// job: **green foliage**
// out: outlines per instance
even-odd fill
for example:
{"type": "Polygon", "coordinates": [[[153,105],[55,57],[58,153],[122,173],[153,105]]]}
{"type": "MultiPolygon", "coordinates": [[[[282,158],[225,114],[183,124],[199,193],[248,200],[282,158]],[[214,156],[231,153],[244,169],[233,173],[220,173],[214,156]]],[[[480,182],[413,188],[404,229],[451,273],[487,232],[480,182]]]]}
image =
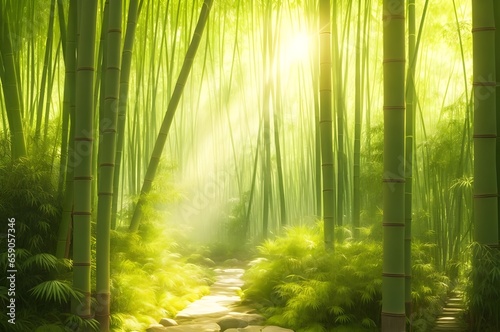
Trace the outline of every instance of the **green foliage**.
{"type": "Polygon", "coordinates": [[[348,242],[336,245],[336,253],[324,252],[322,234],[319,228],[296,227],[287,229],[286,236],[269,241],[260,247],[260,252],[265,258],[250,269],[246,275],[249,286],[245,291],[245,297],[263,305],[262,311],[269,317],[269,322],[287,326],[299,331],[308,331],[321,330],[320,327],[331,328],[341,325],[348,325],[356,321],[364,322],[367,328],[379,322],[381,278],[381,247],[373,242],[348,242]]]}
{"type": "MultiPolygon", "coordinates": [[[[42,253],[34,255],[25,250],[18,250],[22,255],[16,255],[16,265],[17,269],[16,280],[16,320],[16,327],[21,331],[35,330],[37,327],[45,325],[62,324],[61,317],[61,312],[69,310],[69,300],[77,295],[69,283],[71,264],[69,260],[58,260],[53,255],[46,253],[42,253]]],[[[7,288],[2,288],[0,291],[3,295],[0,300],[4,306],[7,302],[7,288]]],[[[6,271],[6,254],[2,253],[0,268],[6,271]]],[[[7,322],[1,321],[0,326],[4,330],[8,330],[7,322]]]]}
{"type": "Polygon", "coordinates": [[[111,312],[117,314],[111,322],[113,327],[119,329],[143,329],[153,322],[157,322],[161,317],[172,317],[189,303],[208,293],[209,276],[207,272],[196,265],[184,263],[181,256],[169,251],[168,240],[163,242],[147,243],[137,235],[133,235],[127,232],[112,232],[112,243],[117,243],[116,249],[112,249],[112,257],[119,258],[112,261],[111,291],[112,295],[111,312]]]}
{"type": "MultiPolygon", "coordinates": [[[[56,183],[52,167],[42,158],[22,158],[14,163],[4,163],[0,168],[0,214],[4,219],[15,218],[16,252],[16,303],[17,309],[15,331],[54,331],[81,328],[98,331],[97,320],[83,320],[79,316],[65,313],[70,311],[70,300],[78,295],[71,286],[72,264],[70,260],[59,260],[53,255],[60,216],[60,206],[56,196],[56,183]]],[[[190,302],[207,293],[211,274],[196,265],[185,263],[179,252],[188,252],[185,243],[184,229],[175,225],[160,225],[157,221],[161,215],[163,204],[176,198],[168,184],[158,184],[150,197],[147,207],[148,212],[138,233],[111,231],[112,265],[112,314],[111,321],[114,330],[141,330],[162,317],[173,316],[190,302]]],[[[5,274],[0,277],[0,304],[5,307],[8,301],[5,274]]],[[[0,256],[0,269],[7,270],[7,252],[1,251],[0,256]]],[[[95,279],[95,239],[92,237],[92,275],[95,279]]],[[[12,330],[12,326],[1,319],[0,330],[12,330]]],[[[0,246],[7,248],[6,238],[0,238],[0,246]]]]}
{"type": "Polygon", "coordinates": [[[32,287],[31,293],[36,299],[40,299],[47,302],[52,301],[56,302],[60,304],[68,301],[72,298],[79,298],[77,293],[73,289],[68,281],[49,280],[39,284],[33,288],[32,287]]]}
{"type": "Polygon", "coordinates": [[[66,329],[68,328],[73,330],[84,331],[88,331],[95,332],[99,331],[99,323],[94,319],[82,319],[79,315],[69,314],[65,320],[64,325],[66,329]]]}
{"type": "Polygon", "coordinates": [[[219,238],[209,246],[209,257],[215,261],[223,261],[232,258],[237,258],[243,260],[247,260],[251,250],[249,247],[250,242],[248,238],[248,233],[249,221],[247,217],[247,207],[249,194],[244,192],[240,198],[233,198],[228,201],[222,210],[220,218],[222,222],[220,224],[219,238]]]}
{"type": "MultiPolygon", "coordinates": [[[[177,199],[178,195],[173,188],[170,178],[174,166],[161,162],[157,177],[153,183],[153,188],[147,197],[140,226],[137,232],[129,232],[127,224],[130,220],[130,215],[126,212],[120,213],[122,220],[117,220],[117,225],[123,225],[110,232],[111,264],[111,328],[115,331],[127,331],[144,330],[152,323],[156,322],[163,317],[172,317],[185,306],[208,292],[208,285],[211,281],[209,270],[187,262],[183,255],[192,252],[186,237],[186,228],[177,223],[164,221],[159,221],[165,218],[165,206],[177,199]]],[[[95,243],[91,254],[95,257],[95,243]]],[[[91,269],[95,271],[95,264],[91,269]]],[[[77,324],[76,320],[70,324],[77,324]]]]}
{"type": "Polygon", "coordinates": [[[232,245],[236,247],[237,246],[241,246],[241,244],[246,242],[247,239],[248,225],[247,213],[248,193],[244,193],[241,198],[231,199],[228,203],[228,208],[230,211],[227,216],[227,220],[224,224],[227,233],[232,245]]]}
{"type": "Polygon", "coordinates": [[[379,122],[366,130],[370,137],[370,145],[366,144],[362,144],[361,149],[361,162],[363,166],[360,169],[361,203],[361,217],[362,225],[372,224],[372,217],[378,214],[382,206],[382,187],[380,183],[380,177],[383,172],[383,123],[379,122]]]}
{"type": "MultiPolygon", "coordinates": [[[[158,321],[161,317],[174,317],[177,312],[193,301],[208,293],[208,285],[211,281],[210,274],[207,269],[186,262],[182,255],[190,251],[183,228],[168,222],[160,223],[158,220],[164,205],[169,199],[159,194],[168,184],[155,187],[148,197],[139,231],[134,233],[119,229],[111,232],[111,295],[112,328],[116,331],[145,330],[147,326],[158,321]]],[[[173,191],[169,188],[167,192],[173,191]]]]}
{"type": "Polygon", "coordinates": [[[414,240],[412,243],[412,310],[413,314],[410,318],[412,323],[413,331],[428,331],[435,321],[436,315],[441,309],[449,288],[449,279],[442,273],[437,270],[431,259],[435,244],[423,243],[414,240]]]}
{"type": "Polygon", "coordinates": [[[65,330],[62,326],[54,324],[46,324],[48,325],[43,325],[39,327],[34,331],[36,332],[65,332],[65,330]]]}
{"type": "MultiPolygon", "coordinates": [[[[10,162],[0,160],[0,184],[0,215],[2,219],[15,218],[16,248],[25,249],[34,254],[44,252],[53,252],[55,248],[57,229],[61,213],[61,207],[57,199],[57,191],[54,167],[48,160],[39,155],[10,162]]],[[[7,231],[5,222],[2,232],[7,231]]]]}
{"type": "Polygon", "coordinates": [[[468,318],[471,331],[491,332],[500,330],[500,252],[498,248],[492,248],[478,243],[474,243],[469,247],[472,257],[472,264],[469,268],[466,281],[468,281],[465,294],[465,300],[468,310],[468,318]]]}
{"type": "MultiPolygon", "coordinates": [[[[245,275],[247,286],[244,293],[246,299],[260,304],[260,309],[268,318],[268,323],[289,327],[297,331],[326,331],[344,326],[350,329],[368,330],[376,329],[380,322],[381,298],[382,250],[380,244],[364,237],[361,242],[346,242],[336,244],[334,253],[325,252],[323,242],[321,227],[316,227],[298,227],[288,228],[284,236],[265,242],[259,249],[262,258],[255,261],[245,275]]],[[[435,306],[447,291],[447,280],[441,273],[437,272],[427,255],[430,247],[422,244],[415,244],[414,269],[419,281],[415,282],[414,305],[418,312],[413,319],[419,319],[421,328],[414,328],[414,331],[424,331],[423,322],[425,318],[432,322],[433,318],[424,316],[428,311],[435,310],[435,306]]]]}
{"type": "MultiPolygon", "coordinates": [[[[29,157],[19,159],[13,162],[2,160],[0,168],[0,216],[5,221],[2,232],[7,233],[7,218],[14,218],[13,226],[16,243],[15,249],[16,265],[16,324],[15,329],[19,331],[33,331],[39,326],[55,324],[62,324],[59,312],[66,310],[67,301],[74,293],[67,281],[70,275],[71,262],[67,260],[59,260],[52,254],[55,249],[57,231],[61,213],[61,209],[57,196],[57,184],[55,167],[47,157],[48,151],[41,146],[38,151],[29,157]]],[[[3,271],[7,271],[8,253],[2,250],[0,254],[0,267],[3,271]]],[[[0,304],[4,307],[8,301],[7,288],[2,287],[0,299],[0,304]]],[[[9,330],[13,327],[3,319],[0,323],[0,330],[9,330]]],[[[0,278],[0,284],[7,285],[7,274],[3,274],[0,278]]],[[[1,237],[0,245],[3,249],[7,247],[6,237],[1,237]]]]}

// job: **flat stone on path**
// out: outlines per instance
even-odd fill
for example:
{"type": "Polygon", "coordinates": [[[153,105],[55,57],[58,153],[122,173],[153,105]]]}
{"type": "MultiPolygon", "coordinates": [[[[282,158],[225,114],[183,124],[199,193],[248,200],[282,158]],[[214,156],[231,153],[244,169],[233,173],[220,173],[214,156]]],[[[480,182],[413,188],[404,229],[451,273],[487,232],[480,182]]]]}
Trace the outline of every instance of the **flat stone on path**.
{"type": "Polygon", "coordinates": [[[176,315],[176,320],[184,319],[191,319],[203,317],[215,317],[219,318],[228,314],[230,311],[229,307],[233,306],[241,302],[240,296],[236,294],[240,289],[244,282],[240,279],[245,270],[241,269],[215,269],[215,271],[218,275],[216,279],[217,280],[210,288],[210,294],[201,298],[201,299],[192,303],[176,315]]]}
{"type": "Polygon", "coordinates": [[[225,331],[230,328],[243,328],[248,326],[249,325],[247,321],[233,317],[226,317],[228,318],[223,318],[216,322],[221,327],[221,331],[225,331]]]}
{"type": "Polygon", "coordinates": [[[225,331],[226,332],[294,332],[293,330],[280,327],[276,326],[247,326],[249,327],[241,328],[232,328],[225,331]]]}
{"type": "Polygon", "coordinates": [[[445,304],[441,314],[436,318],[435,325],[432,330],[434,332],[461,332],[467,330],[466,326],[461,317],[464,311],[463,294],[459,291],[452,291],[448,299],[445,304]]]}
{"type": "Polygon", "coordinates": [[[146,332],[157,332],[166,331],[166,327],[160,324],[151,324],[146,330],[146,332]]]}
{"type": "MultiPolygon", "coordinates": [[[[231,312],[227,315],[221,318],[222,319],[231,318],[235,318],[244,321],[249,325],[261,325],[265,322],[265,318],[262,315],[254,313],[252,313],[251,309],[250,311],[243,307],[238,307],[233,309],[234,311],[231,312]],[[235,311],[238,309],[238,312],[235,311]]],[[[243,326],[238,326],[241,327],[245,327],[243,326]]]]}
{"type": "Polygon", "coordinates": [[[202,305],[199,303],[193,302],[195,303],[188,306],[188,307],[177,314],[176,319],[177,320],[193,319],[203,317],[217,317],[228,314],[229,310],[227,307],[214,303],[207,305],[202,305]]]}
{"type": "Polygon", "coordinates": [[[209,294],[190,304],[176,315],[175,319],[179,324],[178,326],[164,327],[159,331],[182,332],[277,332],[293,332],[293,330],[283,328],[276,326],[262,326],[266,320],[262,315],[256,314],[254,309],[241,305],[241,297],[238,295],[244,282],[241,278],[244,273],[244,269],[236,268],[218,268],[214,270],[217,274],[215,283],[211,285],[209,294]]]}
{"type": "Polygon", "coordinates": [[[220,327],[218,324],[214,323],[204,323],[202,324],[189,324],[170,327],[165,328],[165,331],[170,332],[218,332],[220,331],[220,327]]]}
{"type": "Polygon", "coordinates": [[[168,318],[162,318],[159,323],[164,326],[166,327],[173,326],[177,326],[178,324],[175,320],[168,318]]]}

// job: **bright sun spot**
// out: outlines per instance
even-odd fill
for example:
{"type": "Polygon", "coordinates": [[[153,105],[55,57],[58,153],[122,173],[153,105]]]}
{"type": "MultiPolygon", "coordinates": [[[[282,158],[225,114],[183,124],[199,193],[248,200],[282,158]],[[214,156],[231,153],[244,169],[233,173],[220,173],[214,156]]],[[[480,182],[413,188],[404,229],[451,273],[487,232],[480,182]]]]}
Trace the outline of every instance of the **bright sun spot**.
{"type": "Polygon", "coordinates": [[[300,61],[304,60],[308,57],[309,51],[309,36],[304,32],[299,32],[290,39],[287,51],[286,57],[288,57],[290,61],[300,61]]]}

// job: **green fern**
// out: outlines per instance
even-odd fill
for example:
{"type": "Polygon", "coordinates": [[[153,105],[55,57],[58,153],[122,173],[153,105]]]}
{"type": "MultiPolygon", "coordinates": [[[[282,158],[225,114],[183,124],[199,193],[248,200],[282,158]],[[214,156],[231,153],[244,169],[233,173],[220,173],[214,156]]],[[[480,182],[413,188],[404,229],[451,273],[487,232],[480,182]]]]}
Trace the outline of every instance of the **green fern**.
{"type": "Polygon", "coordinates": [[[497,331],[500,327],[500,268],[500,252],[495,248],[491,248],[474,242],[469,248],[472,259],[472,265],[469,269],[467,275],[467,284],[464,295],[468,310],[469,319],[474,322],[473,331],[497,331]]]}
{"type": "MultiPolygon", "coordinates": [[[[346,241],[337,245],[334,255],[323,251],[320,225],[314,228],[296,227],[288,228],[285,235],[265,242],[260,248],[260,253],[264,259],[257,261],[247,272],[244,277],[247,283],[244,293],[244,298],[263,305],[262,312],[269,318],[269,322],[278,322],[297,331],[314,330],[318,324],[327,329],[336,329],[346,326],[355,330],[375,329],[380,320],[380,310],[382,281],[381,276],[382,267],[380,243],[365,239],[361,242],[346,241]]],[[[433,247],[416,243],[415,270],[422,282],[415,282],[416,302],[419,309],[428,304],[431,311],[439,299],[447,291],[447,279],[439,273],[429,259],[428,251],[433,247]]],[[[423,310],[419,317],[423,317],[423,310]]]]}
{"type": "Polygon", "coordinates": [[[369,328],[373,328],[377,327],[376,323],[370,318],[366,317],[362,319],[361,323],[363,327],[369,328]]]}
{"type": "Polygon", "coordinates": [[[50,280],[41,283],[33,288],[32,288],[30,292],[36,298],[45,301],[52,301],[57,302],[61,304],[67,302],[72,298],[78,298],[78,294],[72,288],[68,281],[64,281],[54,280],[50,280]]]}
{"type": "Polygon", "coordinates": [[[306,328],[298,330],[298,332],[326,332],[327,330],[325,327],[320,324],[312,324],[306,328]]]}
{"type": "Polygon", "coordinates": [[[39,327],[34,331],[37,332],[63,332],[67,331],[63,326],[54,324],[47,324],[39,327]]]}
{"type": "Polygon", "coordinates": [[[54,255],[47,253],[40,253],[29,257],[23,264],[24,268],[34,269],[32,268],[46,270],[44,271],[56,270],[58,266],[58,259],[54,255]]]}
{"type": "Polygon", "coordinates": [[[87,331],[91,331],[98,332],[99,330],[99,324],[97,320],[93,319],[84,319],[78,316],[79,315],[70,314],[65,316],[67,316],[67,317],[64,322],[65,327],[69,328],[70,330],[87,331]]]}
{"type": "Polygon", "coordinates": [[[336,323],[343,324],[343,325],[351,323],[355,318],[355,316],[351,314],[345,314],[336,317],[335,320],[336,323]]]}

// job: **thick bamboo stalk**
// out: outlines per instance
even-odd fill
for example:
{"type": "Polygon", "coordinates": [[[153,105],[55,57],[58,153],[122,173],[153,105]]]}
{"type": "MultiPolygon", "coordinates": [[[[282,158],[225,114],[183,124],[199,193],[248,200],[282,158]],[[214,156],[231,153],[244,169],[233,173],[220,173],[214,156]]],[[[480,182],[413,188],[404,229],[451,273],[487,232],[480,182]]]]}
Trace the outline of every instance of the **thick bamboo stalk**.
{"type": "Polygon", "coordinates": [[[472,0],[473,26],[473,70],[474,102],[474,226],[475,240],[481,244],[491,246],[498,246],[498,196],[496,165],[496,142],[497,138],[496,117],[496,96],[495,89],[496,85],[495,60],[495,30],[494,7],[492,0],[472,0]]]}
{"type": "Polygon", "coordinates": [[[83,319],[91,319],[91,236],[91,207],[92,168],[93,124],[93,94],[95,57],[94,53],[95,45],[97,1],[93,0],[88,0],[80,3],[79,23],[85,22],[85,28],[81,27],[78,43],[78,53],[76,83],[77,87],[75,121],[75,158],[79,158],[79,162],[75,164],[74,175],[74,203],[73,220],[74,224],[73,231],[73,287],[82,294],[82,297],[74,301],[72,311],[83,319]]]}
{"type": "Polygon", "coordinates": [[[331,31],[330,0],[320,0],[319,6],[320,24],[319,38],[320,40],[320,72],[319,76],[320,82],[320,120],[321,142],[322,168],[322,186],[323,190],[322,195],[323,208],[322,215],[324,223],[324,234],[325,248],[332,251],[334,247],[334,187],[333,189],[334,178],[333,165],[334,161],[333,157],[332,108],[331,55],[331,31]]]}
{"type": "MultiPolygon", "coordinates": [[[[496,151],[496,162],[497,184],[497,192],[500,187],[500,135],[498,135],[498,128],[500,128],[500,102],[497,101],[500,99],[500,82],[499,84],[500,76],[500,5],[499,1],[494,1],[494,7],[495,33],[495,62],[496,88],[495,95],[496,93],[496,122],[497,128],[496,151]]],[[[500,216],[500,196],[497,203],[498,213],[497,215],[500,216]]],[[[500,238],[500,219],[498,222],[499,240],[500,238]]]]}
{"type": "Polygon", "coordinates": [[[113,196],[117,195],[113,190],[116,147],[116,132],[120,78],[122,0],[110,0],[108,22],[104,22],[102,29],[106,28],[107,38],[106,54],[102,54],[107,59],[106,63],[105,96],[103,113],[100,119],[101,140],[100,149],[97,220],[96,235],[96,299],[98,303],[96,310],[96,318],[100,324],[100,331],[109,331],[110,325],[110,244],[111,214],[113,196]]]}
{"type": "Polygon", "coordinates": [[[383,227],[384,231],[383,250],[382,305],[381,323],[383,332],[398,332],[405,331],[406,320],[405,313],[405,264],[404,260],[405,220],[404,206],[405,194],[404,162],[405,84],[405,0],[384,0],[384,29],[383,33],[384,57],[384,124],[383,201],[383,227]]]}

